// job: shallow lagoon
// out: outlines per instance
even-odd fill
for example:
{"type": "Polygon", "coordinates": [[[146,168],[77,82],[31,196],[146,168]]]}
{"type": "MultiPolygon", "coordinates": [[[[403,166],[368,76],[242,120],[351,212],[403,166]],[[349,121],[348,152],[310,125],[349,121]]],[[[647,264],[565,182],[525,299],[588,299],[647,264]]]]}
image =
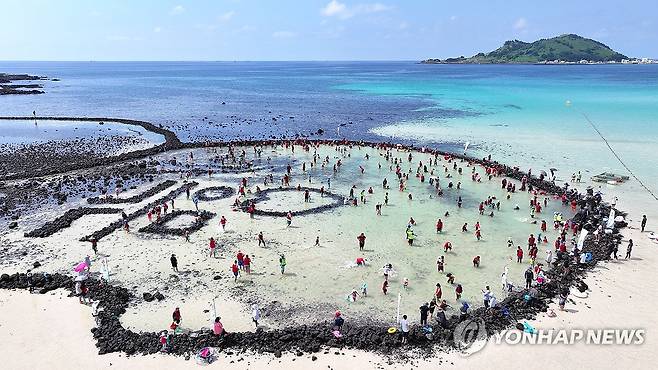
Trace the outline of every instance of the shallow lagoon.
{"type": "Polygon", "coordinates": [[[114,122],[102,122],[78,121],[72,120],[68,121],[62,120],[0,120],[0,145],[5,144],[27,144],[58,140],[71,140],[85,138],[92,138],[122,136],[128,136],[140,138],[147,141],[152,145],[157,145],[164,142],[164,136],[147,131],[143,127],[123,124],[114,122]]]}
{"type": "MultiPolygon", "coordinates": [[[[508,201],[498,178],[477,183],[471,180],[471,167],[465,162],[457,162],[463,169],[462,176],[444,159],[427,169],[438,176],[445,192],[443,197],[437,197],[433,186],[426,181],[422,184],[412,173],[405,192],[398,191],[396,177],[383,157],[384,152],[370,148],[354,148],[341,154],[333,147],[322,146],[318,151],[320,158],[316,167],[311,167],[312,153],[297,150],[265,148],[261,158],[253,158],[253,149],[246,148],[247,156],[259,170],[252,174],[248,173],[250,190],[255,191],[256,184],[264,189],[263,180],[274,168],[274,187],[278,187],[287,163],[293,167],[291,186],[324,187],[334,193],[347,196],[351,187],[356,186],[355,195],[372,186],[374,194],[368,195],[366,204],[342,206],[326,212],[294,217],[290,228],[284,218],[256,216],[252,219],[244,212],[231,210],[232,199],[198,203],[200,208],[217,213],[216,219],[191,237],[192,247],[181,250],[180,240],[165,239],[160,242],[163,257],[171,250],[184,260],[210,272],[202,272],[197,278],[209,284],[197,294],[184,294],[185,303],[171,299],[169,305],[189,305],[189,311],[208,304],[208,292],[240,301],[245,305],[255,302],[274,314],[265,320],[275,327],[289,320],[310,321],[325,319],[338,308],[347,316],[394,322],[397,310],[398,294],[401,298],[401,311],[416,319],[419,305],[432,299],[436,283],[442,283],[444,299],[454,308],[458,308],[453,285],[447,284],[446,274],[437,272],[436,261],[439,256],[445,255],[445,272],[452,272],[465,290],[461,300],[481,306],[481,290],[488,284],[500,300],[505,294],[500,283],[504,268],[509,267],[509,281],[518,286],[523,284],[523,272],[528,265],[528,257],[521,265],[515,262],[515,248],[507,248],[509,236],[527,252],[527,239],[530,233],[539,234],[539,224],[533,224],[528,209],[530,195],[524,192],[514,193],[508,201]],[[253,275],[243,274],[235,284],[229,270],[238,250],[250,255],[253,261],[253,275]],[[502,205],[493,218],[478,213],[479,201],[495,195],[502,205]],[[382,295],[383,266],[390,262],[396,272],[391,278],[388,296],[382,295]],[[212,236],[219,240],[221,259],[207,259],[207,240],[212,236]],[[353,288],[359,290],[363,283],[368,284],[368,296],[351,303],[346,298],[353,288]],[[389,206],[384,206],[381,217],[376,215],[375,204],[384,202],[385,192],[381,184],[385,177],[389,182],[389,206]],[[410,248],[405,239],[405,230],[410,217],[416,220],[414,245],[410,248]],[[363,231],[367,237],[365,250],[360,253],[356,237],[363,231]],[[278,260],[282,252],[287,258],[286,274],[280,274],[278,260]],[[474,234],[474,224],[480,221],[483,239],[478,242],[474,234]],[[267,247],[257,247],[257,234],[263,231],[267,247]],[[437,218],[442,218],[445,226],[441,235],[435,232],[437,218]],[[217,224],[222,214],[228,218],[226,233],[217,224]],[[462,183],[462,189],[446,189],[449,180],[462,183]],[[356,267],[354,261],[363,256],[369,263],[364,267],[356,267]],[[471,261],[478,254],[482,259],[481,267],[474,268],[471,261]],[[442,245],[451,240],[454,250],[445,254],[442,245]],[[332,166],[339,158],[344,164],[333,174],[332,166]],[[329,165],[323,167],[319,164],[326,155],[330,157],[329,165]],[[218,283],[212,281],[212,274],[225,276],[218,283]],[[463,197],[463,208],[457,208],[457,196],[463,197]],[[469,223],[469,232],[461,233],[463,223],[469,223]],[[401,286],[405,278],[409,279],[408,289],[401,286]],[[445,164],[452,179],[446,179],[445,164]],[[314,246],[316,237],[320,238],[320,246],[314,246]],[[302,163],[306,163],[307,172],[302,172],[302,163]],[[414,200],[407,199],[410,192],[414,200]],[[517,203],[521,210],[513,209],[517,203]]],[[[311,194],[312,203],[304,203],[304,191],[274,193],[272,199],[256,205],[258,209],[297,210],[326,203],[316,193],[311,194]]],[[[551,228],[553,212],[562,212],[567,219],[573,214],[559,202],[549,198],[547,207],[535,219],[545,219],[549,223],[548,244],[541,244],[537,260],[542,261],[557,235],[551,228]]],[[[161,330],[138,306],[122,319],[127,325],[140,330],[161,330]]],[[[242,175],[220,175],[195,179],[200,188],[227,184],[236,187],[242,175]]],[[[411,163],[406,160],[408,152],[392,151],[393,156],[401,158],[404,170],[412,168],[414,173],[419,159],[427,164],[428,154],[415,153],[411,163]]],[[[191,328],[207,326],[211,314],[189,312],[186,325],[191,328]]],[[[207,158],[216,154],[195,149],[195,165],[203,168],[207,158]]],[[[194,208],[184,195],[175,201],[178,208],[194,208]]],[[[218,309],[225,318],[239,314],[224,311],[218,300],[218,309]]],[[[163,155],[167,158],[186,155],[178,152],[163,155]]],[[[165,271],[168,265],[164,262],[158,265],[165,271]]],[[[483,175],[484,168],[476,167],[476,171],[483,175]]],[[[120,233],[115,241],[122,244],[120,233]]]]}

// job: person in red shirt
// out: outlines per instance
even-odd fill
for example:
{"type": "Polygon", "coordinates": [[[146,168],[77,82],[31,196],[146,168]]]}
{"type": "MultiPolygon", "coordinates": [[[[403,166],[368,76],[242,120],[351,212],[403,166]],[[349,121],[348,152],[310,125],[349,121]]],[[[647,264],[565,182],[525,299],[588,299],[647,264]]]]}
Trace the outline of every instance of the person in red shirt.
{"type": "Polygon", "coordinates": [[[250,266],[251,264],[251,260],[249,256],[250,255],[245,255],[243,262],[244,269],[247,274],[250,274],[251,272],[250,266]]]}
{"type": "Polygon", "coordinates": [[[478,241],[481,240],[481,233],[480,229],[477,229],[475,233],[475,235],[478,241]]]}
{"type": "Polygon", "coordinates": [[[519,246],[517,246],[517,261],[518,263],[522,263],[523,255],[524,254],[522,248],[519,246]]]}
{"type": "Polygon", "coordinates": [[[435,295],[434,293],[437,302],[440,302],[442,295],[442,291],[440,283],[438,283],[436,284],[435,295]]]}
{"type": "Polygon", "coordinates": [[[238,267],[241,269],[243,268],[244,264],[244,254],[239,250],[236,256],[237,260],[238,267]]]}
{"type": "Polygon", "coordinates": [[[536,244],[536,240],[535,239],[534,234],[530,234],[530,237],[528,239],[528,249],[529,249],[536,244]]]}
{"type": "Polygon", "coordinates": [[[361,257],[358,257],[356,260],[357,267],[358,266],[365,266],[366,262],[365,258],[361,257]]]}
{"type": "Polygon", "coordinates": [[[460,299],[463,292],[463,288],[461,284],[458,284],[455,290],[456,296],[456,300],[458,300],[460,299]]]}
{"type": "Polygon", "coordinates": [[[437,233],[441,233],[443,228],[443,223],[441,219],[438,219],[437,223],[436,224],[436,231],[437,233]]]}
{"type": "Polygon", "coordinates": [[[216,242],[212,236],[210,239],[209,245],[210,251],[210,257],[216,257],[216,242]]]}
{"type": "Polygon", "coordinates": [[[473,262],[473,266],[477,268],[480,266],[480,262],[481,258],[478,254],[478,256],[474,257],[473,262]]]}
{"type": "Polygon", "coordinates": [[[444,249],[446,253],[450,250],[452,250],[452,245],[450,241],[447,241],[444,245],[444,249]]]}
{"type": "Polygon", "coordinates": [[[237,279],[239,275],[239,268],[237,264],[237,260],[236,259],[231,267],[232,273],[233,271],[234,278],[234,282],[237,282],[237,279]]]}
{"type": "Polygon", "coordinates": [[[541,223],[541,230],[542,232],[546,232],[547,230],[547,224],[545,220],[542,220],[541,223]]]}

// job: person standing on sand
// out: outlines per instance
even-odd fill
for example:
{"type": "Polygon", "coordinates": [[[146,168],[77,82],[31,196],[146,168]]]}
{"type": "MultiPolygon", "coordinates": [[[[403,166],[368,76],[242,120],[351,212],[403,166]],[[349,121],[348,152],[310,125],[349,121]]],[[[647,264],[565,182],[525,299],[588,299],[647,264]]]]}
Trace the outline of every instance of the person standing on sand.
{"type": "Polygon", "coordinates": [[[287,227],[290,227],[292,222],[292,215],[291,211],[289,211],[286,216],[287,227]]]}
{"type": "Polygon", "coordinates": [[[284,255],[285,254],[281,254],[279,260],[280,269],[282,276],[285,272],[285,268],[287,264],[286,259],[284,255]]]}
{"type": "Polygon", "coordinates": [[[172,267],[173,271],[178,272],[178,262],[176,257],[175,254],[172,254],[170,258],[170,260],[172,267]]]}
{"type": "Polygon", "coordinates": [[[389,284],[387,279],[386,278],[382,284],[382,291],[384,295],[387,295],[388,287],[389,284]]]}
{"type": "Polygon", "coordinates": [[[517,257],[517,261],[518,263],[522,263],[523,257],[524,252],[520,246],[517,246],[517,253],[516,251],[517,257]]]}
{"type": "Polygon", "coordinates": [[[362,232],[357,238],[359,246],[359,250],[362,251],[364,250],[366,238],[365,234],[362,232]]]}
{"type": "Polygon", "coordinates": [[[641,232],[644,232],[645,230],[646,225],[647,221],[647,216],[645,215],[641,216],[643,217],[641,223],[641,232]]]}
{"type": "Polygon", "coordinates": [[[262,230],[258,235],[258,245],[260,248],[261,244],[264,248],[266,245],[264,240],[264,236],[262,230]]]}
{"type": "Polygon", "coordinates": [[[625,259],[627,259],[631,258],[631,254],[633,246],[633,241],[634,240],[630,239],[629,240],[626,253],[625,259]]]}
{"type": "Polygon", "coordinates": [[[238,261],[236,260],[234,260],[234,262],[231,267],[231,270],[234,276],[234,282],[238,282],[237,281],[239,274],[239,270],[238,261]]]}
{"type": "Polygon", "coordinates": [[[210,253],[210,257],[216,257],[216,242],[214,238],[212,237],[211,236],[209,243],[210,253]]]}
{"type": "Polygon", "coordinates": [[[224,215],[222,215],[220,220],[220,224],[222,228],[223,231],[225,231],[225,227],[226,227],[227,220],[224,215]]]}
{"type": "Polygon", "coordinates": [[[320,245],[319,236],[316,236],[315,245],[313,246],[319,247],[320,245]]]}
{"type": "Polygon", "coordinates": [[[260,320],[261,316],[261,312],[257,304],[253,304],[252,307],[252,320],[255,325],[256,329],[258,329],[258,321],[260,320]]]}
{"type": "Polygon", "coordinates": [[[251,258],[248,256],[250,255],[245,255],[243,259],[243,263],[244,269],[247,274],[251,274],[251,258]]]}

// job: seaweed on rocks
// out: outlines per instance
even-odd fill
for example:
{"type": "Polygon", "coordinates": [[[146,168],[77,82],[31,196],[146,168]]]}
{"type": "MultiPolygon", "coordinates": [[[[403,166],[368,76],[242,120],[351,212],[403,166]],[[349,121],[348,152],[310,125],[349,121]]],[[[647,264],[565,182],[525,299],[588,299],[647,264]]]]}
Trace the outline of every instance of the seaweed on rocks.
{"type": "Polygon", "coordinates": [[[257,208],[252,212],[256,215],[264,216],[283,217],[287,215],[288,211],[271,211],[258,209],[258,203],[269,199],[270,194],[280,192],[297,192],[302,193],[306,191],[313,193],[319,194],[332,200],[332,203],[301,210],[293,210],[289,212],[294,216],[299,216],[319,213],[343,206],[344,205],[342,196],[337,194],[325,191],[323,193],[320,189],[305,187],[298,188],[269,188],[256,193],[255,197],[242,201],[240,207],[243,211],[248,212],[251,204],[255,204],[257,208]]]}
{"type": "Polygon", "coordinates": [[[116,214],[122,212],[122,210],[117,208],[101,208],[79,207],[80,208],[71,209],[67,211],[61,216],[51,221],[47,222],[42,226],[23,235],[26,237],[35,237],[44,238],[52,235],[63,229],[71,226],[72,222],[86,215],[103,214],[116,214]]]}
{"type": "Polygon", "coordinates": [[[134,203],[138,203],[145,199],[155,195],[164,190],[176,184],[178,182],[171,180],[166,180],[141,193],[128,198],[110,197],[101,198],[99,197],[90,198],[86,201],[91,204],[113,204],[134,203]]]}
{"type": "Polygon", "coordinates": [[[207,221],[213,218],[217,214],[203,210],[199,211],[189,210],[175,210],[164,215],[161,219],[139,229],[139,232],[143,232],[164,235],[171,235],[184,236],[187,232],[191,234],[196,231],[207,225],[207,221]],[[191,224],[185,227],[173,228],[167,226],[167,223],[183,215],[190,215],[195,216],[195,221],[191,224]]]}

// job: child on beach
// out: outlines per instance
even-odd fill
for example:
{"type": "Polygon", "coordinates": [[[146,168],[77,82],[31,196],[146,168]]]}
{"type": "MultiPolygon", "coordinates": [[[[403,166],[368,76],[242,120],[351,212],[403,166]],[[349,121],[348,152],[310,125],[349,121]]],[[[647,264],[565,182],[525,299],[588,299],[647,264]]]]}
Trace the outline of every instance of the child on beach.
{"type": "Polygon", "coordinates": [[[382,285],[382,291],[384,295],[387,295],[388,288],[388,284],[389,284],[387,279],[385,279],[382,285]]]}

